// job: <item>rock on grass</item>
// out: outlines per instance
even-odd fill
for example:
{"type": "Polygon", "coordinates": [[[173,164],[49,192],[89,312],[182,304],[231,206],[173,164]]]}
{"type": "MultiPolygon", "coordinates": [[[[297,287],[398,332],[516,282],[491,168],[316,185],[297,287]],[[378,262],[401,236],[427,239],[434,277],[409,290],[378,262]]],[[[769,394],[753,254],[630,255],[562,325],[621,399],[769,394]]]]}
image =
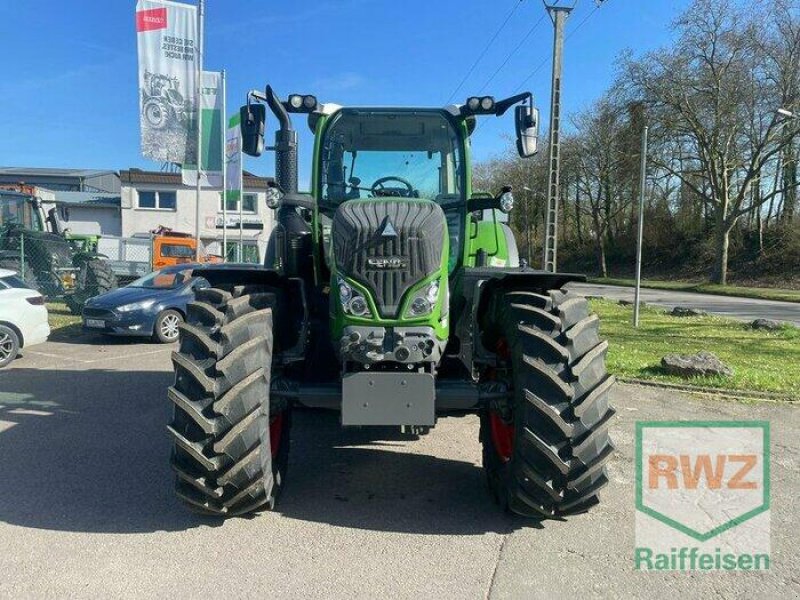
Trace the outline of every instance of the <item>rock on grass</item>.
{"type": "Polygon", "coordinates": [[[662,358],[661,364],[666,373],[686,378],[701,376],[711,376],[718,375],[728,377],[733,376],[733,370],[715,355],[705,350],[693,355],[688,355],[670,354],[662,358]]]}

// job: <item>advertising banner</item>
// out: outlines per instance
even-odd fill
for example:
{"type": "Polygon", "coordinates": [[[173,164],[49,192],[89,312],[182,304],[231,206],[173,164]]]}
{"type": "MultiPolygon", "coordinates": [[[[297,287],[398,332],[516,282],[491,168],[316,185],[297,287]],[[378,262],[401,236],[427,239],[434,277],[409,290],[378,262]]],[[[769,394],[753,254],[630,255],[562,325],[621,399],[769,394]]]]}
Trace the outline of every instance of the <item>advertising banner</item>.
{"type": "MultiPolygon", "coordinates": [[[[223,150],[222,144],[223,134],[223,103],[222,72],[202,72],[201,101],[202,116],[201,123],[201,187],[211,187],[222,188],[223,150]]],[[[196,186],[197,169],[195,160],[182,165],[182,181],[185,185],[196,186]]]]}
{"type": "Polygon", "coordinates": [[[196,161],[196,132],[194,125],[197,61],[197,8],[191,5],[161,0],[138,0],[136,7],[136,22],[139,72],[138,76],[140,111],[141,145],[143,157],[162,162],[184,163],[196,161]]]}
{"type": "Polygon", "coordinates": [[[241,199],[242,189],[242,147],[240,123],[240,115],[238,112],[229,118],[226,136],[225,161],[226,175],[226,185],[225,194],[226,202],[233,205],[237,205],[241,199]]]}

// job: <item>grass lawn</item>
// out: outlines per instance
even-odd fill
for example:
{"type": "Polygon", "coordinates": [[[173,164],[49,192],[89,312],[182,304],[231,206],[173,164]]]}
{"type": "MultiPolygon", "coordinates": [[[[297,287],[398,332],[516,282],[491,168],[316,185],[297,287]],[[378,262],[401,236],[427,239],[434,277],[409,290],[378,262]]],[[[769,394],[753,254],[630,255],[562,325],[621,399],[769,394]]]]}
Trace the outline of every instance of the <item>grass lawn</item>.
{"type": "Polygon", "coordinates": [[[788,326],[773,332],[751,329],[747,323],[715,316],[682,318],[669,316],[662,310],[642,306],[639,330],[632,327],[632,307],[619,305],[608,300],[591,300],[592,309],[601,316],[601,336],[609,340],[608,367],[610,372],[618,376],[670,383],[680,383],[699,387],[722,388],[733,390],[777,393],[800,401],[800,329],[788,326]],[[666,375],[660,367],[661,358],[670,353],[693,354],[702,350],[710,351],[735,370],[733,377],[701,377],[689,379],[666,375]]]}
{"type": "Polygon", "coordinates": [[[51,337],[60,337],[78,334],[81,332],[81,317],[77,315],[73,315],[68,308],[65,303],[55,301],[53,302],[48,302],[47,306],[51,331],[51,337]]]}
{"type": "MultiPolygon", "coordinates": [[[[641,286],[645,288],[683,291],[726,296],[731,296],[800,303],[800,290],[796,290],[773,288],[759,288],[728,285],[724,286],[707,283],[696,283],[677,281],[643,281],[641,286]]],[[[590,283],[632,287],[636,284],[634,279],[610,278],[589,278],[590,283]]]]}

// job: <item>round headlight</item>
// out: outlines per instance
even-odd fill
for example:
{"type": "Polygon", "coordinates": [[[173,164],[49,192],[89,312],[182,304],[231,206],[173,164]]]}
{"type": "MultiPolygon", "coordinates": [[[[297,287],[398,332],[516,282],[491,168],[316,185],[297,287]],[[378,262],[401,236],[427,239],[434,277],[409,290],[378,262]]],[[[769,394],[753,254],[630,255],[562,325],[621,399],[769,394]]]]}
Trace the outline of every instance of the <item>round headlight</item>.
{"type": "Polygon", "coordinates": [[[488,96],[484,97],[480,100],[480,106],[482,109],[487,111],[493,109],[494,105],[494,98],[488,96]]]}
{"type": "Polygon", "coordinates": [[[514,203],[514,198],[512,192],[506,192],[501,195],[500,202],[500,207],[501,211],[505,213],[509,213],[513,209],[514,203]]]}
{"type": "Polygon", "coordinates": [[[429,287],[426,295],[427,299],[431,304],[435,304],[437,302],[439,294],[439,281],[434,281],[429,287]]]}
{"type": "Polygon", "coordinates": [[[480,99],[476,97],[472,97],[468,99],[467,104],[468,108],[473,111],[478,109],[480,105],[480,99]]]}
{"type": "Polygon", "coordinates": [[[302,107],[304,101],[303,96],[299,95],[291,95],[289,98],[289,103],[293,108],[298,109],[302,107]]]}
{"type": "Polygon", "coordinates": [[[317,100],[315,96],[311,95],[308,95],[303,98],[303,104],[305,108],[310,109],[314,109],[317,104],[317,100]]]}
{"type": "Polygon", "coordinates": [[[360,296],[356,296],[350,300],[349,305],[349,309],[352,314],[356,316],[361,316],[365,315],[368,311],[368,306],[364,298],[360,296]]]}
{"type": "Polygon", "coordinates": [[[417,297],[412,303],[410,308],[410,312],[415,315],[424,315],[430,313],[431,309],[431,304],[426,298],[422,297],[417,297]]]}
{"type": "Polygon", "coordinates": [[[266,192],[266,203],[268,208],[272,209],[276,209],[279,205],[283,195],[279,189],[275,187],[269,187],[266,192]]]}

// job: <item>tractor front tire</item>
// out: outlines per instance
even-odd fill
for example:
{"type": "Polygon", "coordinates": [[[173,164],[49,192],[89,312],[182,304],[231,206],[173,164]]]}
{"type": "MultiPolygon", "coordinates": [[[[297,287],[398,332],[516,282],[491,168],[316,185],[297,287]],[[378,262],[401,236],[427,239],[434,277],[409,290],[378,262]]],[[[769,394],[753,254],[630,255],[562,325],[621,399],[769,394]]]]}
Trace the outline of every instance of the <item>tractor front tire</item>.
{"type": "Polygon", "coordinates": [[[189,304],[186,323],[181,324],[180,349],[173,353],[175,383],[167,392],[174,406],[174,418],[168,428],[174,440],[171,464],[176,475],[176,495],[193,510],[207,515],[234,516],[274,507],[284,480],[288,461],[290,412],[284,407],[271,406],[269,397],[273,343],[273,310],[276,295],[269,293],[249,293],[238,287],[232,293],[218,289],[207,289],[196,292],[196,301],[189,304]]]}
{"type": "Polygon", "coordinates": [[[605,465],[615,450],[607,432],[615,411],[609,405],[608,395],[615,379],[607,374],[605,364],[607,342],[600,340],[598,315],[590,315],[586,298],[562,291],[545,292],[513,291],[496,298],[493,340],[502,366],[495,373],[505,373],[513,388],[513,400],[505,404],[494,404],[481,415],[481,439],[483,447],[483,460],[490,488],[498,503],[514,513],[539,519],[554,518],[584,512],[599,502],[598,491],[608,483],[605,465]]]}

